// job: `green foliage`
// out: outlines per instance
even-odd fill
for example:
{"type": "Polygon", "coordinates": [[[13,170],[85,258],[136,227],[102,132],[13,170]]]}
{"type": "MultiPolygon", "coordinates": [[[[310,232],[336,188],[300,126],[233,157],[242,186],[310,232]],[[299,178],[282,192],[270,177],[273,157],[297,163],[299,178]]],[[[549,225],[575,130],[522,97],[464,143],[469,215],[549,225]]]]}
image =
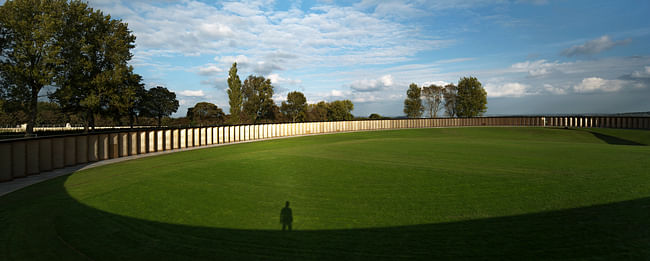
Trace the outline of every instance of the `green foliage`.
{"type": "Polygon", "coordinates": [[[85,124],[87,128],[95,126],[95,114],[111,113],[107,108],[111,106],[118,106],[112,109],[113,118],[117,118],[128,111],[135,103],[135,86],[140,83],[134,83],[132,69],[127,64],[132,56],[130,50],[134,47],[135,37],[128,29],[126,24],[114,19],[98,10],[94,10],[84,3],[72,0],[66,7],[64,23],[61,34],[60,41],[62,49],[61,56],[64,61],[61,67],[61,77],[55,79],[59,89],[51,95],[52,99],[58,102],[66,112],[76,113],[83,112],[85,116],[85,124]],[[127,104],[119,105],[122,101],[127,104]]]}
{"type": "Polygon", "coordinates": [[[307,120],[310,121],[327,121],[327,103],[323,101],[321,101],[315,104],[309,104],[307,107],[307,120]]]}
{"type": "Polygon", "coordinates": [[[444,87],[433,84],[422,88],[422,95],[426,103],[426,108],[429,117],[437,117],[437,114],[443,104],[443,97],[444,87]]]}
{"type": "Polygon", "coordinates": [[[194,107],[188,108],[187,114],[187,118],[192,122],[198,124],[202,126],[207,125],[214,125],[223,124],[225,115],[221,108],[214,104],[206,102],[198,102],[194,107]]]}
{"type": "Polygon", "coordinates": [[[266,79],[262,76],[256,76],[250,75],[244,82],[242,87],[243,101],[243,113],[247,118],[249,123],[268,122],[272,122],[275,118],[275,113],[277,109],[272,99],[274,91],[270,79],[266,79]]]}
{"type": "Polygon", "coordinates": [[[353,103],[349,100],[336,100],[338,101],[333,101],[327,104],[327,120],[331,121],[335,121],[352,120],[354,117],[351,112],[354,108],[353,103]]]}
{"type": "Polygon", "coordinates": [[[229,71],[229,76],[227,81],[229,87],[227,91],[229,99],[230,113],[229,123],[233,124],[240,124],[241,122],[240,116],[242,111],[243,98],[241,82],[237,73],[237,63],[233,63],[231,68],[229,71]]]}
{"type": "Polygon", "coordinates": [[[143,111],[144,115],[156,118],[158,126],[161,126],[162,122],[162,118],[170,115],[178,110],[179,103],[174,92],[169,91],[168,89],[160,86],[158,86],[147,91],[146,97],[144,102],[143,111]]]}
{"type": "Polygon", "coordinates": [[[422,103],[421,94],[421,90],[415,83],[411,83],[407,92],[407,97],[404,102],[404,112],[408,118],[420,118],[424,110],[422,103]]]}
{"type": "Polygon", "coordinates": [[[62,49],[61,41],[58,37],[65,26],[62,15],[65,9],[66,1],[61,0],[53,1],[15,0],[5,2],[0,8],[0,58],[0,87],[2,91],[11,102],[19,104],[28,116],[27,129],[27,135],[31,135],[37,118],[38,105],[38,94],[44,86],[50,85],[56,80],[60,66],[63,62],[60,53],[62,49]]]}
{"type": "Polygon", "coordinates": [[[306,98],[302,92],[295,91],[288,93],[287,97],[287,101],[282,103],[280,110],[287,118],[293,122],[301,122],[305,121],[306,117],[307,107],[307,102],[306,98]]]}
{"type": "Polygon", "coordinates": [[[446,113],[447,116],[451,117],[455,117],[457,114],[457,102],[458,98],[457,94],[458,88],[453,84],[449,84],[445,86],[443,90],[444,106],[446,113]]]}
{"type": "Polygon", "coordinates": [[[376,113],[371,113],[373,114],[370,114],[368,118],[371,119],[384,119],[386,118],[376,113]]]}
{"type": "Polygon", "coordinates": [[[487,94],[481,83],[474,77],[464,77],[459,80],[457,95],[458,99],[456,105],[456,112],[459,117],[474,117],[483,115],[487,109],[486,105],[487,103],[487,94]]]}

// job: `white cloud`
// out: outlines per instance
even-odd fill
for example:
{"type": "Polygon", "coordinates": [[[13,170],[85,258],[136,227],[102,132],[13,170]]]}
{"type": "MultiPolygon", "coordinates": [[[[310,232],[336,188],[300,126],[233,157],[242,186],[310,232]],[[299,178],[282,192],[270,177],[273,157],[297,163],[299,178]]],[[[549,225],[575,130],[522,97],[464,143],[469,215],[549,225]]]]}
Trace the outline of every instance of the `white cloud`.
{"type": "Polygon", "coordinates": [[[567,89],[565,88],[557,87],[553,85],[549,84],[543,84],[544,90],[552,94],[562,95],[567,93],[567,89]]]}
{"type": "Polygon", "coordinates": [[[535,93],[530,92],[530,86],[522,83],[514,82],[515,83],[496,84],[488,83],[485,87],[488,97],[520,97],[535,94],[535,93]]]}
{"type": "Polygon", "coordinates": [[[332,90],[331,89],[330,96],[340,98],[340,97],[344,97],[345,95],[345,93],[343,91],[335,90],[336,89],[332,90]]]}
{"type": "MultiPolygon", "coordinates": [[[[224,55],[217,59],[219,68],[226,68],[235,60],[251,71],[264,75],[280,70],[297,68],[329,66],[334,67],[364,64],[384,64],[414,59],[419,52],[449,46],[453,41],[422,33],[420,29],[410,24],[400,22],[361,10],[353,6],[335,6],[321,3],[306,11],[295,9],[284,11],[272,10],[272,1],[255,1],[215,3],[187,0],[160,5],[153,1],[93,1],[93,6],[112,14],[119,14],[136,36],[135,60],[143,64],[150,62],[161,55],[175,57],[179,56],[224,55]]],[[[379,2],[374,5],[383,6],[376,11],[395,9],[401,6],[411,6],[413,10],[429,4],[414,2],[402,4],[397,1],[383,3],[379,2]]]]}
{"type": "Polygon", "coordinates": [[[297,79],[284,78],[282,77],[278,74],[271,74],[266,77],[266,78],[271,80],[272,84],[284,84],[295,85],[300,84],[303,82],[301,80],[297,79]]]}
{"type": "Polygon", "coordinates": [[[561,63],[556,61],[554,62],[549,62],[543,59],[542,60],[532,61],[528,61],[512,64],[511,68],[518,72],[527,72],[531,77],[544,76],[556,72],[558,67],[563,66],[570,65],[570,63],[561,63]]]}
{"type": "Polygon", "coordinates": [[[605,35],[596,39],[590,40],[581,45],[576,45],[566,49],[562,51],[562,55],[569,57],[573,56],[590,55],[597,54],[612,48],[619,45],[624,45],[630,42],[630,39],[621,40],[617,41],[612,41],[608,35],[605,35]]]}
{"type": "Polygon", "coordinates": [[[379,79],[371,79],[373,80],[367,79],[354,81],[349,87],[355,91],[362,92],[372,92],[382,90],[388,87],[393,86],[394,83],[392,75],[388,74],[380,77],[379,79]]]}
{"type": "Polygon", "coordinates": [[[178,93],[181,94],[179,95],[190,97],[201,97],[205,96],[205,92],[204,94],[203,90],[195,90],[197,91],[191,90],[184,90],[178,93]]]}
{"type": "Polygon", "coordinates": [[[592,92],[615,92],[621,90],[626,82],[622,80],[608,80],[597,77],[584,78],[581,83],[577,85],[573,88],[575,92],[585,93],[592,92]]]}
{"type": "Polygon", "coordinates": [[[443,86],[443,87],[451,83],[443,81],[426,81],[420,86],[428,86],[432,85],[443,86]]]}
{"type": "Polygon", "coordinates": [[[207,64],[206,67],[201,67],[198,69],[198,73],[201,75],[214,75],[223,72],[223,70],[216,65],[214,64],[207,64]]]}
{"type": "Polygon", "coordinates": [[[632,77],[637,78],[650,78],[650,66],[646,66],[645,65],[644,70],[638,71],[636,71],[632,73],[632,77]]]}

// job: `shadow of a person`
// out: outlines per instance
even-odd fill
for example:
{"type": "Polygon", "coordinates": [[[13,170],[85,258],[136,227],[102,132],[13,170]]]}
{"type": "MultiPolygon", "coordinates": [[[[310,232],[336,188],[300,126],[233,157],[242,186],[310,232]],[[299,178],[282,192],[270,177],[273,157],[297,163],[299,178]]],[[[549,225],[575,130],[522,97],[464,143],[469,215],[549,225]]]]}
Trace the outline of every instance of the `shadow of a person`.
{"type": "Polygon", "coordinates": [[[292,210],[289,206],[289,201],[286,201],[285,206],[281,211],[280,218],[280,222],[282,225],[282,230],[285,231],[288,227],[288,231],[292,231],[292,223],[293,221],[292,210]]]}

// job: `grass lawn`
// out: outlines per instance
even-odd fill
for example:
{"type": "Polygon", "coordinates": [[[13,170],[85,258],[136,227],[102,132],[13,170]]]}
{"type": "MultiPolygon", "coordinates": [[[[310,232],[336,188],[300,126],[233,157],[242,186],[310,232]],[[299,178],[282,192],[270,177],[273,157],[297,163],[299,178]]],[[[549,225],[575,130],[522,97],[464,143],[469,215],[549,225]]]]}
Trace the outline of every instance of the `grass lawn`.
{"type": "Polygon", "coordinates": [[[82,171],[25,188],[0,198],[0,260],[88,260],[142,260],[253,259],[257,260],[316,259],[452,259],[601,259],[605,260],[650,259],[650,145],[650,131],[606,129],[500,128],[421,129],[349,133],[283,139],[196,150],[133,160],[82,171]],[[280,232],[279,214],[286,200],[291,202],[294,219],[293,232],[280,232]]]}

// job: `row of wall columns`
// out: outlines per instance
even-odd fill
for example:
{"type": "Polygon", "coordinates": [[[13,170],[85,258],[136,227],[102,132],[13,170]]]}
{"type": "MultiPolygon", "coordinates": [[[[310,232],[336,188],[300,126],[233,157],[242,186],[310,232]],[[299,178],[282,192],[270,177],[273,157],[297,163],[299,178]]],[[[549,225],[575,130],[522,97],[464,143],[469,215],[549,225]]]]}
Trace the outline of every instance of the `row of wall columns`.
{"type": "Polygon", "coordinates": [[[532,126],[586,128],[609,128],[650,129],[650,117],[611,117],[589,116],[546,116],[542,117],[498,117],[407,119],[293,123],[226,126],[155,130],[145,130],[99,134],[86,134],[0,141],[0,182],[6,181],[60,168],[109,159],[162,151],[175,150],[219,144],[299,135],[372,130],[413,128],[481,126],[532,126]]]}

